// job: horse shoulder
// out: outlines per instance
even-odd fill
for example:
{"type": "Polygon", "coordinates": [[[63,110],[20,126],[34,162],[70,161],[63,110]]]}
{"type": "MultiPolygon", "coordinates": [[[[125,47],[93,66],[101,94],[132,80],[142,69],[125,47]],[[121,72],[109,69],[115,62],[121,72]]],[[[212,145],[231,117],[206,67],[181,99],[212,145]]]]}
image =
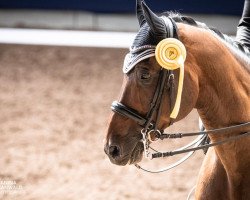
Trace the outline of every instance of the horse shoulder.
{"type": "Polygon", "coordinates": [[[202,164],[199,174],[196,188],[195,197],[196,200],[209,200],[213,199],[215,200],[219,199],[222,200],[226,200],[230,199],[228,195],[227,197],[228,192],[228,188],[227,175],[225,170],[221,162],[217,156],[215,151],[214,148],[212,148],[208,150],[208,151],[202,164]]]}

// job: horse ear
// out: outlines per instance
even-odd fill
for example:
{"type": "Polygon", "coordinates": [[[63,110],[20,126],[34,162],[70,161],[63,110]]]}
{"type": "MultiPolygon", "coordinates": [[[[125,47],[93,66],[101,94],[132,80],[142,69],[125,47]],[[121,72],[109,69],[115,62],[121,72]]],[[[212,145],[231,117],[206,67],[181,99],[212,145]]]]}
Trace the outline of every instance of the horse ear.
{"type": "Polygon", "coordinates": [[[142,0],[136,0],[136,12],[137,18],[139,22],[140,27],[142,27],[142,26],[146,21],[143,14],[142,5],[142,0]]]}
{"type": "Polygon", "coordinates": [[[166,29],[164,21],[154,13],[150,10],[150,8],[146,5],[144,1],[141,4],[145,19],[149,26],[151,30],[152,30],[156,37],[161,37],[165,35],[166,33],[166,29]]]}

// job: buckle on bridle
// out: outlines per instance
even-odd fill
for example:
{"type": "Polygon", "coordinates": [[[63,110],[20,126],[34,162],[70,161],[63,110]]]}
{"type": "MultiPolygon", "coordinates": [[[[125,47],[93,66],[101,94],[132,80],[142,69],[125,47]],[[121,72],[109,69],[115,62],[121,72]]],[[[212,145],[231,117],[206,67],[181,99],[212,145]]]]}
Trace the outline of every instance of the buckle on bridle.
{"type": "Polygon", "coordinates": [[[151,130],[147,133],[148,135],[148,139],[150,142],[154,142],[160,139],[161,134],[160,130],[151,130]]]}
{"type": "Polygon", "coordinates": [[[153,159],[153,155],[150,151],[149,148],[150,148],[149,144],[152,142],[154,142],[158,140],[159,139],[160,139],[161,134],[160,130],[157,129],[157,130],[154,129],[154,125],[151,123],[148,128],[143,128],[141,131],[142,136],[142,140],[144,148],[145,157],[151,160],[153,159]]]}

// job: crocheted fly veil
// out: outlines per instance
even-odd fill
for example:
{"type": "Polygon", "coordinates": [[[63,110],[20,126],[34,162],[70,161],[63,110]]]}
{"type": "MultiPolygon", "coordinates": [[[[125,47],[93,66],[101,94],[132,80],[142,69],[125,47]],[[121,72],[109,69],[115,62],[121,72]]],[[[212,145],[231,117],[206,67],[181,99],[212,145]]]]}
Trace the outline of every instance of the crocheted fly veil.
{"type": "Polygon", "coordinates": [[[145,2],[141,0],[137,0],[136,12],[140,27],[139,31],[136,36],[130,49],[130,52],[126,56],[124,61],[123,70],[124,73],[127,73],[131,71],[137,63],[150,57],[155,56],[155,48],[158,43],[163,39],[173,37],[177,38],[176,26],[174,21],[170,18],[165,16],[160,17],[153,13],[145,3],[145,2]]]}

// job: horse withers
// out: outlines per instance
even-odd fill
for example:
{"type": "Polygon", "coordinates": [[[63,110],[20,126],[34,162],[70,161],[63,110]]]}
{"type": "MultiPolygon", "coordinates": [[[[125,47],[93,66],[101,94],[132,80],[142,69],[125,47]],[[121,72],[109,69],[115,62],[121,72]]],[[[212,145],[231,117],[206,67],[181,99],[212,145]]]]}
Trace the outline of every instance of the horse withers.
{"type": "MultiPolygon", "coordinates": [[[[140,25],[140,29],[131,48],[130,53],[126,56],[123,69],[124,75],[124,80],[119,101],[114,105],[116,112],[112,113],[110,119],[105,141],[105,151],[112,163],[119,165],[133,164],[141,161],[144,149],[141,132],[151,126],[155,129],[162,131],[172,124],[184,118],[195,108],[198,112],[201,119],[206,129],[210,130],[250,122],[250,66],[249,51],[247,47],[234,41],[217,31],[213,31],[203,24],[195,21],[190,18],[179,15],[168,14],[160,17],[153,13],[144,2],[137,0],[137,16],[140,25]],[[155,57],[155,49],[159,42],[166,38],[176,38],[184,44],[187,54],[184,66],[184,76],[180,107],[177,116],[170,117],[178,95],[180,73],[180,69],[174,70],[166,70],[158,63],[155,57]]],[[[209,149],[202,164],[197,183],[195,195],[197,199],[225,199],[229,200],[250,199],[250,136],[243,139],[238,139],[209,149]]],[[[236,131],[224,134],[209,134],[210,141],[215,143],[233,136],[241,135],[250,130],[249,125],[236,131]]]]}

